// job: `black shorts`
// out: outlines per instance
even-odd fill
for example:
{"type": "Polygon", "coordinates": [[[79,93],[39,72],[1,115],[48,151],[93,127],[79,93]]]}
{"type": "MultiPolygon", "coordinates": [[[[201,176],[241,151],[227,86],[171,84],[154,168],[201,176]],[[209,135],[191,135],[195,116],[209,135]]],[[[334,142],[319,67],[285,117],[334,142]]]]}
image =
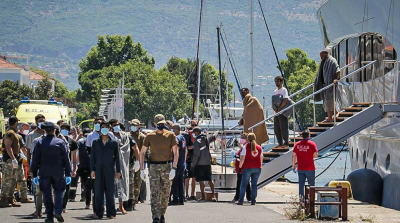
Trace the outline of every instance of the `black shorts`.
{"type": "Polygon", "coordinates": [[[191,168],[191,166],[192,162],[187,161],[186,164],[186,169],[187,169],[186,173],[185,178],[193,178],[195,177],[194,170],[195,169],[191,168]]]}
{"type": "Polygon", "coordinates": [[[195,177],[197,182],[206,181],[211,181],[212,170],[211,169],[211,165],[197,165],[196,167],[195,165],[194,171],[195,177]]]}

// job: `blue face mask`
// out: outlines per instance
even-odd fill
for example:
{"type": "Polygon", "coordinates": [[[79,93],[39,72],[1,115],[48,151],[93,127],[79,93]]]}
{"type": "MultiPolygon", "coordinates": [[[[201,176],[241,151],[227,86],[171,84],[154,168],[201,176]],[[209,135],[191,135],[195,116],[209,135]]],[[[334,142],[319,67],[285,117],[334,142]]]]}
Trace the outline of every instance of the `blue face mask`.
{"type": "Polygon", "coordinates": [[[135,126],[131,126],[130,128],[132,132],[136,132],[137,131],[137,127],[135,126]]]}
{"type": "Polygon", "coordinates": [[[95,125],[94,128],[95,126],[95,131],[100,131],[100,124],[95,124],[95,125]]]}
{"type": "Polygon", "coordinates": [[[118,125],[113,127],[114,132],[116,132],[117,133],[121,131],[120,126],[118,125]]]}
{"type": "Polygon", "coordinates": [[[63,136],[68,136],[69,135],[69,131],[65,129],[63,129],[62,128],[61,133],[63,136]]]}
{"type": "Polygon", "coordinates": [[[41,127],[44,123],[45,122],[41,122],[39,123],[38,124],[38,128],[41,129],[41,127]]]}
{"type": "Polygon", "coordinates": [[[103,135],[107,135],[109,133],[109,129],[107,128],[102,128],[101,131],[102,136],[103,135]]]}
{"type": "Polygon", "coordinates": [[[82,140],[85,141],[86,141],[86,137],[83,137],[82,140]]]}

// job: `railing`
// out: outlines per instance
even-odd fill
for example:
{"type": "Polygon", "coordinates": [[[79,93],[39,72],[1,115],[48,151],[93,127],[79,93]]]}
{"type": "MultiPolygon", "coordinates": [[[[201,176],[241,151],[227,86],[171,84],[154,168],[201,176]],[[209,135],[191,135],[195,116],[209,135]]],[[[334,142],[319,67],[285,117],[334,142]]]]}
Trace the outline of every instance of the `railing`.
{"type": "MultiPolygon", "coordinates": [[[[290,95],[289,98],[291,98],[313,87],[314,83],[311,84],[296,92],[290,95]]],[[[340,71],[353,65],[357,62],[355,61],[354,61],[350,63],[341,68],[340,67],[340,71]]],[[[314,126],[316,123],[315,114],[316,116],[315,107],[315,99],[313,105],[314,121],[314,126]]],[[[234,129],[239,126],[239,124],[234,126],[229,129],[230,130],[234,129]]],[[[273,108],[271,106],[264,111],[266,112],[271,109],[273,108]]],[[[293,118],[295,113],[294,109],[293,108],[293,118]]],[[[295,132],[295,129],[292,131],[295,132]]]]}
{"type": "MultiPolygon", "coordinates": [[[[313,87],[314,83],[311,84],[296,92],[290,95],[289,98],[291,98],[310,88],[313,87]]],[[[357,62],[355,61],[351,62],[353,63],[348,64],[345,66],[341,68],[340,69],[341,72],[342,70],[351,66],[357,62]]]]}
{"type": "MultiPolygon", "coordinates": [[[[334,104],[336,101],[336,92],[335,88],[336,84],[332,83],[313,93],[305,97],[299,101],[284,109],[256,124],[248,128],[248,130],[252,130],[256,127],[277,116],[278,116],[286,111],[287,111],[299,104],[312,97],[332,87],[334,88],[333,94],[334,104]]],[[[366,65],[354,71],[338,80],[338,82],[342,81],[347,78],[348,78],[361,71],[374,64],[377,61],[372,61],[366,65]]],[[[336,125],[336,112],[334,108],[334,125],[336,125]]],[[[314,114],[314,121],[315,119],[315,112],[314,114]]],[[[353,83],[353,89],[354,87],[354,81],[353,83]]]]}

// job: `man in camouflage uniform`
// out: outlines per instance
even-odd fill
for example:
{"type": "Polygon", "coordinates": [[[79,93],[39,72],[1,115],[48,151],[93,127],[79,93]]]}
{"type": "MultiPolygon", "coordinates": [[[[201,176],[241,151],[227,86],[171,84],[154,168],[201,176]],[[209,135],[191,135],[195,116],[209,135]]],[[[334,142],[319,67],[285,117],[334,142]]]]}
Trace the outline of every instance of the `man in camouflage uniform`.
{"type": "Polygon", "coordinates": [[[17,177],[20,155],[20,144],[19,139],[17,134],[18,128],[18,120],[15,116],[9,117],[9,128],[6,133],[4,137],[3,142],[5,149],[3,153],[2,173],[3,175],[1,190],[0,203],[0,207],[20,207],[21,205],[16,203],[13,196],[15,188],[17,181],[17,177]]]}
{"type": "MultiPolygon", "coordinates": [[[[141,128],[140,121],[137,119],[132,119],[130,129],[132,138],[135,140],[137,147],[137,151],[135,151],[135,161],[139,163],[140,158],[140,154],[139,154],[142,147],[145,139],[145,135],[141,132],[141,128]],[[132,131],[135,130],[137,131],[132,131]]],[[[133,190],[134,197],[132,198],[135,199],[137,204],[139,201],[141,185],[142,185],[142,180],[140,177],[140,172],[135,169],[134,178],[133,183],[134,181],[133,190]]]]}
{"type": "Polygon", "coordinates": [[[151,147],[151,150],[149,162],[149,176],[151,196],[151,207],[153,223],[165,223],[165,214],[168,206],[168,202],[171,189],[171,181],[175,176],[176,167],[178,162],[179,156],[176,138],[175,134],[167,129],[165,125],[165,119],[163,115],[159,114],[154,117],[154,123],[157,127],[157,130],[147,135],[144,141],[143,146],[140,152],[141,178],[146,181],[146,175],[144,169],[144,157],[148,148],[151,147]],[[173,167],[171,166],[172,160],[172,151],[174,155],[173,167]]]}
{"type": "MultiPolygon", "coordinates": [[[[20,194],[21,203],[34,203],[34,201],[27,196],[28,194],[28,190],[27,183],[25,175],[25,167],[22,156],[18,161],[17,178],[17,183],[19,184],[20,194]]],[[[23,149],[26,151],[25,141],[24,141],[22,136],[18,134],[17,134],[21,150],[23,149]]]]}
{"type": "Polygon", "coordinates": [[[130,123],[130,136],[129,136],[131,151],[130,155],[129,172],[129,199],[126,203],[126,210],[131,211],[135,209],[135,204],[136,204],[140,194],[140,187],[142,181],[140,177],[140,162],[139,149],[143,145],[144,135],[140,131],[140,121],[137,119],[133,119],[130,123]]]}

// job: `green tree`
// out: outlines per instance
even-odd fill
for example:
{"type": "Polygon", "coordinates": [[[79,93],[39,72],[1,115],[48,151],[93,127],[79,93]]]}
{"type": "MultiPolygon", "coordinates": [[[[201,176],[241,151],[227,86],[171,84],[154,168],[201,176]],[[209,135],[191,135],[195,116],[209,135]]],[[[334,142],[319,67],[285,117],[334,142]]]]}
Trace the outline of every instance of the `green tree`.
{"type": "Polygon", "coordinates": [[[50,81],[47,78],[39,81],[38,82],[37,86],[35,90],[37,98],[37,99],[42,100],[47,100],[54,96],[54,93],[52,89],[52,82],[50,81]]]}
{"type": "MultiPolygon", "coordinates": [[[[219,91],[219,73],[217,69],[212,65],[208,63],[203,63],[201,66],[200,99],[202,102],[211,97],[208,95],[210,94],[218,95],[219,91]]],[[[175,57],[171,57],[167,64],[165,65],[164,69],[168,69],[169,72],[175,75],[179,75],[184,77],[186,81],[188,91],[193,94],[194,88],[194,79],[195,69],[196,65],[195,60],[187,59],[187,60],[175,57]]],[[[223,92],[222,99],[225,103],[226,99],[227,91],[228,91],[229,100],[232,100],[233,98],[232,94],[233,84],[229,82],[227,88],[227,75],[224,71],[222,78],[223,85],[222,88],[223,92]]]]}
{"type": "MultiPolygon", "coordinates": [[[[66,86],[61,82],[57,79],[53,77],[50,77],[50,73],[47,72],[42,70],[31,67],[31,70],[45,77],[54,81],[55,83],[53,97],[57,98],[59,100],[63,100],[64,96],[68,94],[69,92],[66,86]]],[[[48,84],[47,82],[45,85],[45,87],[47,83],[48,84]]],[[[47,99],[49,98],[44,98],[47,99]]]]}
{"type": "Polygon", "coordinates": [[[154,65],[155,61],[154,57],[150,57],[140,43],[134,43],[131,35],[124,36],[118,35],[108,35],[106,36],[98,36],[98,41],[96,46],[93,46],[84,59],[83,58],[79,64],[80,69],[80,73],[84,73],[93,70],[100,70],[105,67],[112,66],[117,66],[125,63],[133,59],[136,62],[144,62],[148,64],[154,65]]]}
{"type": "Polygon", "coordinates": [[[7,117],[17,114],[15,112],[18,107],[20,104],[20,100],[21,100],[26,96],[30,98],[34,98],[34,94],[33,89],[26,85],[19,85],[18,81],[14,82],[10,80],[5,80],[1,82],[0,83],[0,107],[3,108],[4,115],[7,117]]]}
{"type": "MultiPolygon", "coordinates": [[[[286,54],[288,59],[280,61],[283,70],[284,70],[286,77],[290,74],[288,78],[286,79],[288,87],[292,93],[296,92],[313,83],[315,78],[318,67],[315,61],[308,58],[307,54],[303,51],[297,48],[293,49],[289,49],[286,54]]],[[[306,100],[306,101],[295,106],[295,109],[298,115],[300,122],[303,127],[311,126],[314,124],[313,115],[313,104],[310,103],[310,100],[306,100]]],[[[325,116],[322,105],[316,104],[316,120],[320,121],[324,120],[325,116]]],[[[292,98],[293,101],[298,101],[307,96],[313,93],[313,88],[310,88],[292,98]]]]}
{"type": "MultiPolygon", "coordinates": [[[[135,118],[145,121],[151,120],[156,113],[162,113],[171,120],[172,114],[176,117],[181,117],[190,111],[190,96],[186,94],[187,90],[184,77],[171,74],[168,70],[164,69],[154,70],[152,65],[142,62],[130,61],[119,66],[114,66],[106,67],[101,70],[86,72],[90,74],[97,73],[93,78],[82,79],[82,84],[90,86],[91,95],[93,95],[92,100],[88,103],[95,106],[91,107],[96,111],[100,103],[101,90],[108,88],[115,88],[122,77],[123,72],[125,77],[125,88],[131,88],[124,93],[128,95],[125,98],[125,119],[128,120],[135,118]]],[[[77,95],[83,95],[86,88],[82,87],[82,92],[78,92],[77,95]]]]}
{"type": "Polygon", "coordinates": [[[286,78],[287,78],[292,75],[295,75],[305,67],[312,71],[316,71],[317,65],[315,61],[308,58],[308,56],[305,52],[298,48],[292,48],[294,49],[289,49],[286,54],[287,60],[283,59],[280,62],[283,72],[284,73],[286,78]]]}

